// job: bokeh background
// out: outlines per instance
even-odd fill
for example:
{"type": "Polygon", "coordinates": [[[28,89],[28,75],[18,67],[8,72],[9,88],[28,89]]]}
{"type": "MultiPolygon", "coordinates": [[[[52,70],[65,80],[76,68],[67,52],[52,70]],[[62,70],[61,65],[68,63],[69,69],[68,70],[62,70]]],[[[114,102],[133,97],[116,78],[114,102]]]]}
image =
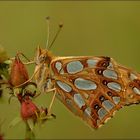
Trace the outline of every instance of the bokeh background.
{"type": "MultiPolygon", "coordinates": [[[[35,50],[38,44],[42,47],[45,47],[47,36],[47,26],[45,18],[47,16],[51,17],[50,25],[51,31],[50,41],[52,40],[58,28],[58,23],[63,22],[64,26],[61,32],[53,46],[52,51],[55,55],[62,56],[95,55],[99,55],[109,56],[115,59],[117,62],[134,69],[140,72],[140,2],[136,1],[86,1],[45,1],[0,1],[0,43],[6,50],[10,57],[14,57],[17,51],[22,51],[28,58],[33,58],[35,54],[35,50]]],[[[42,126],[35,128],[36,139],[121,139],[119,138],[130,139],[134,138],[140,139],[140,105],[135,105],[124,108],[117,112],[113,119],[109,120],[104,126],[97,130],[93,130],[90,128],[82,121],[67,110],[65,106],[56,99],[53,108],[53,113],[57,116],[56,120],[49,121],[42,126]]],[[[3,132],[6,139],[24,139],[25,125],[21,122],[17,125],[15,127],[9,128],[9,124],[19,113],[20,106],[17,100],[14,98],[9,106],[8,102],[8,96],[6,93],[0,103],[0,118],[5,120],[0,130],[3,132]]],[[[51,96],[50,94],[46,95],[44,93],[42,96],[35,100],[40,106],[48,106],[51,96]]],[[[29,69],[31,74],[33,71],[33,65],[29,69]]]]}

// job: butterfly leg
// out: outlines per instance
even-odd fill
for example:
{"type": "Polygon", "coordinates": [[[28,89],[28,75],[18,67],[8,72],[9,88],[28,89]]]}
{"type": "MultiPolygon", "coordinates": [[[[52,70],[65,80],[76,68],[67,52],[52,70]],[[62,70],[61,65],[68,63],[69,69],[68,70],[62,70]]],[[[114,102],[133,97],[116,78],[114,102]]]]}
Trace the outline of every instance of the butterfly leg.
{"type": "Polygon", "coordinates": [[[19,85],[14,87],[15,88],[17,88],[23,86],[32,80],[40,69],[40,67],[38,67],[35,71],[30,78],[31,79],[29,79],[23,83],[19,85]]]}
{"type": "Polygon", "coordinates": [[[52,106],[54,102],[56,94],[56,89],[52,89],[53,92],[54,90],[54,93],[49,106],[48,111],[48,115],[51,115],[51,112],[52,106]]]}
{"type": "Polygon", "coordinates": [[[32,60],[29,62],[25,62],[22,64],[26,65],[35,64],[35,62],[36,61],[32,60]]]}

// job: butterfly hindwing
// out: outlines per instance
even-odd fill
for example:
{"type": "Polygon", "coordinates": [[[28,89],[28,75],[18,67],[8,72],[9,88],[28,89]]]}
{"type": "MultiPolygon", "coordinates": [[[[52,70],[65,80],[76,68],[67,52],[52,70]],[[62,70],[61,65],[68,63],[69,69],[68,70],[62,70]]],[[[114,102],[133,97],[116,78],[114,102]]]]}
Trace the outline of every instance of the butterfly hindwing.
{"type": "Polygon", "coordinates": [[[111,117],[116,110],[120,109],[123,105],[124,96],[123,93],[124,84],[121,78],[121,74],[119,72],[115,61],[112,59],[108,57],[66,57],[62,57],[58,59],[54,59],[51,64],[51,68],[53,72],[55,80],[55,85],[59,98],[65,105],[65,106],[75,114],[79,116],[88,122],[92,127],[96,128],[98,127],[111,117]]]}

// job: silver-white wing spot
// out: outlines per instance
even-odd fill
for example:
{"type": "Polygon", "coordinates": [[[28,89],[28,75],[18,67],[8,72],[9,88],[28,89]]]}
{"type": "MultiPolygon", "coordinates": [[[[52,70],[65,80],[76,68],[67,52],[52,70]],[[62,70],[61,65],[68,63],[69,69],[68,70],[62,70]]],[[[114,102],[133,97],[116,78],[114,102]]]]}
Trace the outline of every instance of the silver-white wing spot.
{"type": "Polygon", "coordinates": [[[57,62],[56,61],[55,66],[58,72],[61,70],[62,66],[61,62],[57,62]]]}
{"type": "Polygon", "coordinates": [[[132,81],[138,78],[134,73],[130,73],[130,80],[132,80],[132,81]]]}
{"type": "Polygon", "coordinates": [[[73,74],[74,74],[83,70],[83,66],[81,62],[79,61],[71,61],[73,62],[69,62],[67,65],[67,69],[68,73],[73,74]]]}
{"type": "Polygon", "coordinates": [[[95,67],[98,62],[98,60],[94,59],[88,59],[87,61],[88,67],[95,67]]]}
{"type": "Polygon", "coordinates": [[[73,105],[73,104],[72,100],[68,99],[66,99],[66,103],[67,105],[73,113],[78,114],[79,113],[73,105]]]}
{"type": "Polygon", "coordinates": [[[117,104],[120,102],[120,97],[114,96],[113,99],[114,103],[117,104]]]}
{"type": "Polygon", "coordinates": [[[114,82],[110,82],[107,84],[108,88],[109,88],[115,91],[120,92],[121,90],[121,85],[118,83],[114,82]]]}
{"type": "Polygon", "coordinates": [[[113,69],[113,65],[110,61],[108,68],[107,66],[108,69],[112,69],[113,71],[114,67],[113,69]]]}
{"type": "Polygon", "coordinates": [[[67,84],[61,81],[56,81],[57,85],[63,90],[67,92],[71,92],[72,90],[71,86],[70,86],[67,84]]]}
{"type": "Polygon", "coordinates": [[[107,100],[105,100],[102,104],[104,108],[108,111],[110,111],[114,106],[114,105],[111,101],[107,100]]]}
{"type": "Polygon", "coordinates": [[[106,69],[106,70],[103,71],[103,75],[108,78],[111,78],[117,80],[117,76],[118,76],[116,72],[111,70],[106,69]]]}
{"type": "Polygon", "coordinates": [[[140,95],[140,90],[138,88],[134,87],[133,90],[136,94],[140,95]]]}
{"type": "Polygon", "coordinates": [[[103,108],[101,108],[98,110],[98,114],[101,121],[107,114],[107,111],[103,108]]]}
{"type": "Polygon", "coordinates": [[[91,109],[92,108],[88,107],[84,110],[84,114],[88,116],[91,116],[91,109]]]}
{"type": "Polygon", "coordinates": [[[74,84],[78,89],[85,90],[95,90],[97,87],[96,83],[92,81],[81,78],[77,78],[76,80],[75,78],[74,84]]]}
{"type": "Polygon", "coordinates": [[[80,94],[74,94],[74,101],[79,107],[80,108],[85,105],[85,102],[83,98],[80,94]]]}

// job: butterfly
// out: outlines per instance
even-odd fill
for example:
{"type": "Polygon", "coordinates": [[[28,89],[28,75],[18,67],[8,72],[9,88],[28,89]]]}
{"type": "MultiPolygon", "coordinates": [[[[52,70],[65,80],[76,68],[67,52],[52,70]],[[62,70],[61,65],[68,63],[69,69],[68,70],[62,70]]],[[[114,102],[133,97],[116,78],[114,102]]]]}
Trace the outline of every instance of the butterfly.
{"type": "MultiPolygon", "coordinates": [[[[87,124],[93,128],[98,128],[104,124],[108,120],[113,116],[116,111],[120,109],[124,106],[127,106],[132,104],[136,104],[140,103],[140,73],[136,72],[117,63],[114,59],[110,57],[100,56],[68,56],[64,57],[54,56],[49,49],[43,49],[38,46],[35,58],[36,67],[35,68],[34,77],[39,90],[45,92],[50,92],[50,91],[54,92],[53,101],[55,96],[74,114],[84,120],[87,124]]],[[[58,34],[60,30],[59,29],[56,35],[49,48],[51,47],[58,34]]]]}
{"type": "Polygon", "coordinates": [[[93,56],[66,57],[60,57],[54,56],[51,52],[46,49],[39,48],[38,46],[36,58],[35,77],[36,83],[38,87],[41,91],[47,92],[52,91],[56,93],[56,97],[73,113],[81,118],[88,123],[91,127],[96,128],[100,127],[103,124],[114,115],[115,112],[124,106],[134,104],[140,103],[140,74],[117,63],[113,58],[101,56],[97,57],[93,56]]]}

